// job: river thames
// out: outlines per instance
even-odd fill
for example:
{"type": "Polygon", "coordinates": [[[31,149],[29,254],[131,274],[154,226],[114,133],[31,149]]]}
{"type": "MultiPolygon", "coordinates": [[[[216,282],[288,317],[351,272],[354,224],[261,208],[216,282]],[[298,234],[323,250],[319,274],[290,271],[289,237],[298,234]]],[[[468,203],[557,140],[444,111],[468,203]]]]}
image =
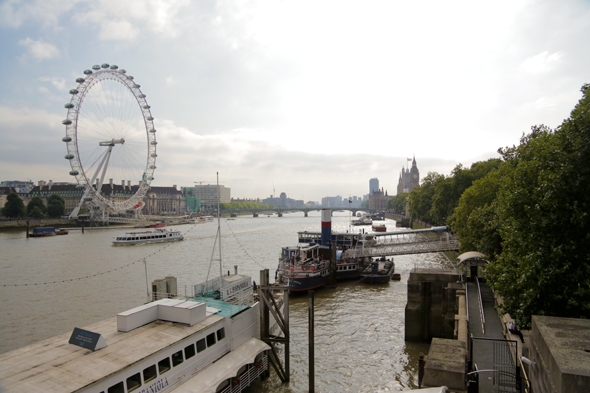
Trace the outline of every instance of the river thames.
{"type": "MultiPolygon", "coordinates": [[[[203,224],[173,226],[184,233],[184,241],[174,243],[116,247],[111,245],[112,238],[126,230],[121,228],[73,230],[68,235],[45,238],[25,238],[24,230],[5,230],[0,233],[0,354],[113,316],[118,313],[145,303],[148,285],[155,279],[171,276],[177,276],[179,292],[190,292],[191,285],[206,280],[212,258],[210,277],[219,274],[218,247],[214,247],[218,225],[216,221],[203,224]]],[[[405,390],[417,387],[418,356],[428,351],[428,345],[404,342],[404,310],[406,303],[406,282],[412,267],[442,267],[448,262],[442,254],[422,254],[395,257],[396,272],[401,274],[401,281],[378,285],[371,285],[355,282],[339,283],[336,288],[324,288],[315,292],[315,391],[320,392],[380,392],[405,390]]],[[[282,246],[297,245],[297,231],[321,231],[320,212],[310,212],[309,218],[297,213],[257,217],[241,216],[235,219],[221,218],[222,272],[233,271],[236,264],[240,273],[249,275],[258,283],[261,269],[269,269],[272,282],[282,246]]],[[[282,384],[273,370],[269,379],[251,386],[247,392],[269,392],[299,393],[308,391],[308,297],[290,298],[291,360],[291,383],[282,384]]],[[[332,231],[339,232],[350,230],[350,212],[333,212],[332,231]]],[[[389,232],[395,230],[395,221],[385,220],[389,232]]],[[[369,231],[371,226],[351,227],[357,233],[361,227],[369,231]]]]}

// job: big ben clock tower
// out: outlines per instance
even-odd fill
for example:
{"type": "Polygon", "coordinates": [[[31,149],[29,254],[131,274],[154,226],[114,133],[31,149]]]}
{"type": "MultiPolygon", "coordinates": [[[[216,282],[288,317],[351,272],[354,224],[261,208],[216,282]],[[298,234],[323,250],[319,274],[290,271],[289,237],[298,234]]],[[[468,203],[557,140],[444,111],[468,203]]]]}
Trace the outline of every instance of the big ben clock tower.
{"type": "Polygon", "coordinates": [[[415,158],[415,155],[412,162],[412,166],[410,170],[410,190],[414,189],[415,187],[419,186],[420,176],[419,170],[418,170],[415,158]]]}

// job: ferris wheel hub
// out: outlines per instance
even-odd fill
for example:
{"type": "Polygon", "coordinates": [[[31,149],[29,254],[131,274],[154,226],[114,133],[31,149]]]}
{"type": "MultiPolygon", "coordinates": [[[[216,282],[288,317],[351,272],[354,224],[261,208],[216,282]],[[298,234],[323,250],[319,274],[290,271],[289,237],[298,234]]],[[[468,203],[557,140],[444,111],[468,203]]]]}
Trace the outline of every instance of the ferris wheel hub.
{"type": "Polygon", "coordinates": [[[124,138],[119,138],[121,139],[113,139],[109,141],[99,142],[99,146],[113,146],[116,144],[124,144],[125,142],[124,138]]]}

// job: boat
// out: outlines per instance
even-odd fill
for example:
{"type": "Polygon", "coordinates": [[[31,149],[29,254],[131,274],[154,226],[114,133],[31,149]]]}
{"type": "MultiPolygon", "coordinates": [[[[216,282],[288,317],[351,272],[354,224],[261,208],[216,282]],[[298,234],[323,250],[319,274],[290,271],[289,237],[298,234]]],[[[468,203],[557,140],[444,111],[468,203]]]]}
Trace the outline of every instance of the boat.
{"type": "Polygon", "coordinates": [[[385,224],[379,223],[372,222],[372,230],[376,232],[386,232],[387,229],[385,224]]]}
{"type": "Polygon", "coordinates": [[[371,284],[382,283],[386,283],[390,281],[395,269],[395,265],[393,259],[387,259],[383,257],[378,260],[371,261],[367,267],[360,274],[362,282],[371,284]]]}
{"type": "Polygon", "coordinates": [[[348,260],[342,258],[343,251],[338,249],[336,257],[336,277],[338,281],[342,281],[346,280],[357,279],[360,277],[360,273],[362,269],[362,263],[355,258],[348,260]]]}
{"type": "Polygon", "coordinates": [[[164,222],[158,221],[160,222],[156,222],[148,224],[147,228],[161,228],[166,226],[167,224],[164,222]]]}
{"type": "Polygon", "coordinates": [[[391,280],[398,281],[402,280],[401,279],[401,277],[400,273],[393,273],[391,277],[391,280]]]}
{"type": "Polygon", "coordinates": [[[352,225],[358,226],[363,225],[372,225],[372,219],[368,216],[363,216],[360,218],[352,221],[352,225]]]}
{"type": "Polygon", "coordinates": [[[157,228],[151,231],[145,231],[127,232],[118,236],[112,241],[113,245],[129,245],[149,243],[171,242],[183,240],[184,237],[181,231],[161,228],[157,228]]]}
{"type": "Polygon", "coordinates": [[[60,235],[66,235],[70,232],[69,231],[65,229],[57,229],[53,227],[35,227],[37,228],[33,228],[33,232],[28,234],[29,237],[46,237],[60,235]]]}
{"type": "Polygon", "coordinates": [[[302,293],[314,289],[319,288],[327,284],[330,274],[330,263],[329,258],[330,250],[323,248],[318,244],[290,247],[283,247],[279,260],[277,271],[277,281],[289,287],[289,293],[302,293]]]}
{"type": "Polygon", "coordinates": [[[208,221],[205,217],[201,216],[197,217],[196,217],[189,219],[188,223],[191,224],[200,224],[205,223],[208,221]]]}
{"type": "MultiPolygon", "coordinates": [[[[235,274],[213,279],[193,287],[194,295],[187,298],[168,292],[161,298],[120,313],[113,317],[0,355],[0,389],[3,393],[39,391],[82,392],[152,392],[165,393],[175,390],[219,393],[240,392],[268,370],[267,351],[271,346],[259,340],[259,302],[254,302],[251,278],[247,276],[235,274]]],[[[152,293],[152,297],[158,297],[159,293],[152,293]]]]}

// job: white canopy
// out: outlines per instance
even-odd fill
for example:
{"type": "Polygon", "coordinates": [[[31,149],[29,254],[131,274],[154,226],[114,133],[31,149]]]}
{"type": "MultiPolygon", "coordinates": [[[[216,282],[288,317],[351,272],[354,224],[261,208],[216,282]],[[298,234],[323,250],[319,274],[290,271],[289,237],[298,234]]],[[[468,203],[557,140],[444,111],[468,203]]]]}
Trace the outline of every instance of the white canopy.
{"type": "Polygon", "coordinates": [[[471,259],[479,259],[486,260],[487,256],[479,252],[471,251],[472,252],[467,252],[462,254],[457,257],[457,259],[459,263],[463,263],[468,260],[471,259]]]}
{"type": "Polygon", "coordinates": [[[206,368],[194,377],[173,390],[174,392],[199,393],[215,393],[219,384],[225,380],[236,376],[241,367],[249,363],[253,363],[257,355],[266,350],[270,349],[269,345],[255,338],[251,338],[245,343],[206,368]]]}

